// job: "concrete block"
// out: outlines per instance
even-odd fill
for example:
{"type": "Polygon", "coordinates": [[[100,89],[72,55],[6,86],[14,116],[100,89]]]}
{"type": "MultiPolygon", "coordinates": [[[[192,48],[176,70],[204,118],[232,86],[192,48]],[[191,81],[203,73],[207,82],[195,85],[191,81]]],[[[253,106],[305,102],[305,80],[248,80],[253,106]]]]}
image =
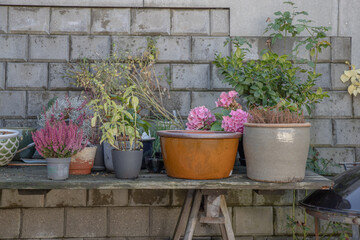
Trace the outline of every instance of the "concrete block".
{"type": "Polygon", "coordinates": [[[9,7],[9,32],[14,33],[31,33],[48,34],[49,32],[50,12],[50,8],[46,7],[9,7]]]}
{"type": "MultiPolygon", "coordinates": [[[[291,217],[292,215],[292,207],[274,207],[274,217],[275,215],[274,223],[275,235],[288,235],[292,234],[292,230],[291,227],[287,227],[288,223],[287,216],[291,217]]],[[[304,210],[301,208],[296,208],[295,211],[295,221],[298,221],[303,222],[304,220],[304,210]]],[[[307,227],[309,227],[309,234],[313,234],[314,232],[314,219],[311,215],[307,215],[307,227]]],[[[299,228],[301,227],[296,227],[296,233],[298,234],[302,234],[302,229],[299,228]]]]}
{"type": "Polygon", "coordinates": [[[127,36],[121,37],[113,36],[112,38],[113,48],[113,52],[117,54],[119,56],[125,53],[126,54],[133,56],[141,56],[144,51],[146,50],[147,44],[147,40],[145,37],[135,36],[127,36]]]}
{"type": "MultiPolygon", "coordinates": [[[[321,64],[318,64],[316,68],[316,72],[323,74],[316,80],[316,84],[315,88],[321,87],[324,90],[330,90],[331,88],[331,77],[330,72],[331,74],[330,65],[331,64],[325,63],[321,64]]],[[[325,99],[324,103],[326,101],[325,99]]]]}
{"type": "Polygon", "coordinates": [[[347,65],[345,64],[331,64],[331,79],[332,89],[335,90],[347,90],[349,83],[350,82],[344,83],[340,80],[341,75],[345,72],[344,71],[349,69],[347,65]]]}
{"type": "Polygon", "coordinates": [[[226,41],[226,37],[193,37],[192,40],[192,60],[194,61],[207,62],[212,62],[215,58],[215,54],[220,54],[224,57],[230,55],[230,45],[224,46],[224,42],[226,41]]]}
{"type": "Polygon", "coordinates": [[[58,97],[67,95],[67,92],[61,91],[29,91],[28,94],[28,104],[27,115],[30,116],[36,116],[42,112],[43,112],[48,103],[48,101],[55,97],[58,97]]]}
{"type": "Polygon", "coordinates": [[[60,237],[60,238],[64,236],[64,208],[30,208],[28,209],[23,209],[22,222],[22,227],[21,238],[49,238],[60,237]]]}
{"type": "Polygon", "coordinates": [[[16,189],[4,189],[2,190],[1,201],[1,207],[8,207],[12,208],[19,207],[44,207],[44,196],[42,195],[20,195],[16,189]]]}
{"type": "Polygon", "coordinates": [[[356,117],[360,117],[360,99],[358,95],[357,97],[353,97],[353,102],[354,116],[356,117]]]}
{"type": "Polygon", "coordinates": [[[180,215],[181,209],[180,207],[176,208],[166,208],[160,207],[162,208],[151,208],[150,210],[151,218],[150,216],[151,221],[150,226],[151,226],[150,235],[152,236],[161,237],[165,237],[172,236],[173,233],[177,223],[178,218],[180,215]]]}
{"type": "Polygon", "coordinates": [[[2,239],[11,238],[15,239],[19,238],[20,226],[20,209],[1,209],[0,212],[0,238],[2,239]]]}
{"type": "Polygon", "coordinates": [[[172,112],[174,110],[178,111],[181,116],[187,116],[190,110],[190,105],[191,99],[190,92],[187,92],[181,91],[179,92],[170,92],[170,98],[166,99],[164,99],[164,105],[166,109],[172,112]]]}
{"type": "Polygon", "coordinates": [[[130,8],[92,8],[92,16],[91,33],[96,34],[130,34],[130,8]]]}
{"type": "Polygon", "coordinates": [[[227,9],[212,9],[211,11],[210,9],[211,31],[211,35],[216,36],[228,36],[230,33],[230,15],[229,17],[230,11],[227,9]]]}
{"type": "Polygon", "coordinates": [[[270,206],[275,205],[292,205],[293,201],[293,190],[284,190],[286,191],[282,194],[258,194],[255,190],[253,195],[254,197],[254,205],[266,205],[270,206]]]}
{"type": "Polygon", "coordinates": [[[181,189],[177,189],[175,190],[176,189],[172,190],[172,198],[171,198],[172,200],[171,205],[174,206],[182,206],[184,202],[187,195],[187,190],[181,189]]]}
{"type": "Polygon", "coordinates": [[[90,25],[91,13],[90,8],[51,8],[51,15],[50,30],[51,34],[60,34],[67,33],[74,34],[72,33],[79,34],[83,34],[90,33],[90,25]]]}
{"type": "MultiPolygon", "coordinates": [[[[212,111],[216,108],[216,104],[215,103],[219,97],[221,93],[222,92],[192,92],[192,97],[191,108],[194,108],[200,106],[204,106],[210,110],[212,111]]],[[[216,112],[218,111],[213,111],[216,112]]]]}
{"type": "Polygon", "coordinates": [[[272,207],[233,207],[234,215],[233,219],[234,231],[235,235],[273,235],[273,211],[272,207]]]}
{"type": "Polygon", "coordinates": [[[149,236],[149,207],[110,207],[109,210],[109,232],[108,236],[120,236],[124,237],[131,236],[149,236]]]}
{"type": "Polygon", "coordinates": [[[0,6],[0,33],[7,33],[8,14],[8,7],[4,6],[0,6]]]}
{"type": "Polygon", "coordinates": [[[316,149],[319,153],[319,157],[323,158],[330,161],[332,165],[331,164],[327,167],[323,166],[325,171],[332,174],[337,174],[342,172],[345,170],[343,166],[338,164],[342,162],[347,162],[351,163],[355,162],[355,149],[353,148],[316,148],[316,149]]]}
{"type": "Polygon", "coordinates": [[[310,129],[311,137],[311,144],[313,144],[317,146],[330,146],[334,143],[333,142],[332,123],[330,119],[308,119],[307,121],[311,123],[311,131],[310,129]]]}
{"type": "Polygon", "coordinates": [[[31,89],[47,89],[48,67],[48,63],[8,63],[7,68],[7,89],[22,89],[26,90],[31,89]]]}
{"type": "Polygon", "coordinates": [[[99,60],[108,58],[110,55],[110,49],[111,45],[109,36],[72,36],[71,39],[71,61],[77,60],[81,59],[86,58],[90,60],[99,60]]]}
{"type": "Polygon", "coordinates": [[[172,80],[171,89],[210,89],[210,64],[174,64],[171,71],[172,75],[172,80]]]}
{"type": "Polygon", "coordinates": [[[27,60],[28,47],[28,43],[27,36],[25,35],[0,35],[0,46],[2,46],[2,48],[0,52],[0,60],[5,60],[14,61],[18,60],[25,61],[27,60]]]}
{"type": "Polygon", "coordinates": [[[128,190],[124,189],[115,190],[107,190],[91,189],[89,191],[87,205],[90,206],[126,206],[128,203],[128,190]]]}
{"type": "Polygon", "coordinates": [[[331,40],[332,48],[331,46],[331,51],[332,61],[334,62],[338,62],[351,61],[351,39],[348,37],[333,37],[331,40]]]}
{"type": "MultiPolygon", "coordinates": [[[[318,62],[330,62],[331,60],[331,52],[332,46],[330,46],[328,47],[324,49],[323,49],[321,53],[319,53],[318,58],[318,62]]],[[[331,43],[331,38],[329,37],[322,39],[322,41],[327,41],[331,43]]]]}
{"type": "Polygon", "coordinates": [[[30,60],[51,61],[56,62],[61,61],[59,62],[69,61],[69,36],[30,36],[30,41],[29,56],[30,60]]]}
{"type": "Polygon", "coordinates": [[[171,34],[174,35],[210,35],[210,16],[209,10],[172,10],[172,25],[171,34]]]}
{"type": "Polygon", "coordinates": [[[226,83],[223,82],[224,77],[218,72],[218,70],[214,64],[211,64],[211,89],[216,89],[226,90],[233,89],[233,88],[230,84],[226,83]]]}
{"type": "Polygon", "coordinates": [[[136,190],[132,189],[134,190],[129,190],[129,205],[132,206],[149,206],[147,205],[156,206],[168,206],[170,203],[170,191],[168,190],[136,190]]]}
{"type": "Polygon", "coordinates": [[[231,207],[240,206],[244,206],[251,205],[253,200],[252,194],[252,190],[229,190],[225,196],[226,200],[227,206],[231,207]]]}
{"type": "Polygon", "coordinates": [[[345,147],[356,146],[356,147],[360,146],[360,141],[359,143],[360,135],[360,119],[339,119],[335,120],[335,128],[336,142],[336,146],[347,146],[345,147]]]}
{"type": "Polygon", "coordinates": [[[5,121],[4,126],[9,127],[37,127],[37,120],[35,119],[6,119],[5,118],[4,123],[5,121]]]}
{"type": "Polygon", "coordinates": [[[352,103],[351,96],[346,92],[338,92],[332,91],[334,92],[329,92],[329,98],[324,99],[323,101],[317,104],[316,104],[315,108],[313,112],[313,116],[330,117],[352,117],[352,103]]]}
{"type": "MultiPolygon", "coordinates": [[[[247,60],[256,60],[260,59],[260,54],[262,50],[266,47],[266,40],[263,38],[245,38],[249,43],[251,46],[252,47],[245,45],[243,46],[246,47],[250,50],[246,53],[246,55],[244,59],[247,60]]],[[[236,47],[232,44],[232,52],[233,54],[236,50],[236,47]]]]}
{"type": "Polygon", "coordinates": [[[86,190],[76,190],[58,189],[54,189],[52,190],[46,194],[45,201],[45,207],[58,207],[73,206],[71,207],[80,206],[86,206],[86,190]]]}
{"type": "Polygon", "coordinates": [[[0,116],[5,117],[5,116],[10,117],[25,117],[26,96],[26,92],[24,91],[0,91],[0,116]]]}
{"type": "Polygon", "coordinates": [[[0,63],[0,90],[4,90],[5,88],[5,73],[6,69],[5,67],[5,63],[3,62],[4,63],[0,63]]]}
{"type": "Polygon", "coordinates": [[[356,162],[360,162],[360,148],[356,148],[356,162]]]}
{"type": "Polygon", "coordinates": [[[170,9],[132,9],[131,33],[138,35],[145,35],[143,34],[150,35],[170,35],[170,9]]]}
{"type": "Polygon", "coordinates": [[[170,64],[155,64],[155,68],[154,70],[160,86],[169,90],[170,89],[171,79],[171,75],[170,71],[171,69],[170,64]]]}
{"type": "Polygon", "coordinates": [[[49,63],[49,89],[54,90],[63,90],[76,89],[80,89],[75,85],[76,83],[76,79],[74,79],[68,76],[68,75],[73,73],[69,72],[73,70],[78,70],[78,65],[74,64],[62,63],[49,63]]]}
{"type": "Polygon", "coordinates": [[[159,37],[156,41],[156,47],[157,47],[159,51],[159,55],[158,60],[161,61],[167,61],[165,62],[174,61],[190,61],[191,57],[191,42],[190,37],[159,37]]]}
{"type": "Polygon", "coordinates": [[[105,237],[107,234],[107,208],[99,208],[95,207],[93,208],[66,208],[66,230],[65,237],[105,237]]]}

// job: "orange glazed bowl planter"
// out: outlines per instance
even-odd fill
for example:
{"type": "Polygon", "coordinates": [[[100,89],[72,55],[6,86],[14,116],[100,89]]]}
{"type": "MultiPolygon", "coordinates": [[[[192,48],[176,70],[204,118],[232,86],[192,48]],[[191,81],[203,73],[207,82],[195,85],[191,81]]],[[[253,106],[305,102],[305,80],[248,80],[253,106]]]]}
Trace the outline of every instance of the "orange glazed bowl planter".
{"type": "Polygon", "coordinates": [[[204,131],[176,130],[169,130],[165,131],[158,131],[157,133],[161,139],[161,149],[167,174],[168,176],[177,178],[188,179],[219,179],[228,177],[231,175],[235,160],[240,137],[243,134],[239,133],[204,131]]]}

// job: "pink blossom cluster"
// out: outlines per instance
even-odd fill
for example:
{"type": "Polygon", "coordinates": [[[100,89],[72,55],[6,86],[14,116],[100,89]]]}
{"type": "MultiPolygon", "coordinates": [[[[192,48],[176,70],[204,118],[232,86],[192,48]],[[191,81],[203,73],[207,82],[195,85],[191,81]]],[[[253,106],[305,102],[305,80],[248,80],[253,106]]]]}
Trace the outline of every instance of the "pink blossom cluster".
{"type": "Polygon", "coordinates": [[[212,123],[216,120],[215,116],[211,113],[211,111],[204,106],[193,108],[190,112],[187,119],[188,121],[186,124],[188,130],[210,130],[211,126],[212,123]]]}
{"type": "Polygon", "coordinates": [[[75,154],[86,146],[82,144],[83,131],[78,129],[80,128],[71,121],[68,124],[64,121],[58,122],[51,124],[48,119],[46,122],[45,128],[39,130],[32,134],[36,149],[39,153],[39,154],[45,158],[66,158],[70,157],[75,154]]]}
{"type": "Polygon", "coordinates": [[[248,121],[247,120],[249,114],[241,109],[236,109],[238,110],[232,110],[230,113],[231,117],[229,116],[223,116],[222,127],[225,131],[230,132],[238,132],[243,133],[244,129],[244,123],[248,121]]]}
{"type": "Polygon", "coordinates": [[[234,100],[237,98],[238,94],[236,91],[229,91],[228,93],[224,92],[221,93],[220,97],[216,103],[216,107],[230,108],[234,109],[241,108],[240,104],[239,104],[234,100]]]}

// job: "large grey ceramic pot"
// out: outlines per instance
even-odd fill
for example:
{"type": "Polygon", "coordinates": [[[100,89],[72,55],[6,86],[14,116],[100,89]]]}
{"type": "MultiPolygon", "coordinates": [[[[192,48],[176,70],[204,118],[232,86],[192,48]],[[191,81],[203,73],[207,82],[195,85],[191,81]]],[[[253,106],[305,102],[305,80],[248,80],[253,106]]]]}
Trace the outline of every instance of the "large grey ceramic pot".
{"type": "Polygon", "coordinates": [[[271,182],[279,182],[283,183],[288,182],[298,182],[303,180],[305,176],[306,162],[308,154],[310,141],[310,123],[294,124],[265,124],[245,123],[244,136],[244,148],[246,159],[247,176],[251,179],[258,181],[271,182]]]}
{"type": "Polygon", "coordinates": [[[133,179],[137,178],[141,168],[143,152],[142,150],[136,151],[123,151],[113,150],[112,153],[112,157],[115,174],[117,178],[124,179],[133,179]]]}

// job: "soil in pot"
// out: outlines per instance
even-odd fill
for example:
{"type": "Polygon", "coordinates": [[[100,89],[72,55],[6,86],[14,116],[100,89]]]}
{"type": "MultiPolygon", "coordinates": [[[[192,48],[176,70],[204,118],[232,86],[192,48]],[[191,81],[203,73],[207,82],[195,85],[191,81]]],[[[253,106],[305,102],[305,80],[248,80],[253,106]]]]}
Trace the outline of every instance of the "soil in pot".
{"type": "Polygon", "coordinates": [[[137,178],[141,169],[141,167],[143,152],[142,150],[136,151],[123,151],[113,150],[112,153],[112,158],[115,174],[116,177],[122,179],[133,179],[137,178]]]}
{"type": "Polygon", "coordinates": [[[82,150],[73,156],[71,157],[70,170],[70,174],[77,175],[79,175],[90,174],[93,166],[96,152],[97,146],[92,146],[94,147],[86,147],[82,150]]]}

